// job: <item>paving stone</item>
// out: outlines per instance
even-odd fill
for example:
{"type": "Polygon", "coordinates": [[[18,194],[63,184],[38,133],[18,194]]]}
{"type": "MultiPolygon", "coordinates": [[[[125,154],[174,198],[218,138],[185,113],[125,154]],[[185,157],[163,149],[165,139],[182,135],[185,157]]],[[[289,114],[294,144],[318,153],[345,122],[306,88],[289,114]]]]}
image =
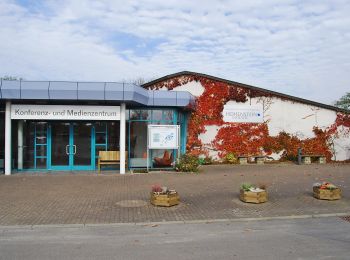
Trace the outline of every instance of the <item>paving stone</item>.
{"type": "Polygon", "coordinates": [[[84,173],[26,174],[15,174],[11,176],[0,175],[0,225],[31,225],[54,224],[91,224],[114,223],[180,221],[261,217],[319,214],[350,212],[350,164],[308,165],[278,164],[270,165],[264,165],[213,165],[201,167],[199,174],[193,174],[169,172],[160,172],[145,174],[131,174],[121,175],[113,173],[109,173],[98,176],[94,173],[84,173]],[[158,184],[176,189],[179,193],[181,201],[180,205],[168,208],[154,207],[149,202],[150,190],[153,184],[158,184]],[[267,185],[269,201],[258,205],[242,203],[238,198],[240,184],[244,182],[263,183],[267,185]],[[343,198],[338,201],[325,201],[314,199],[312,195],[312,183],[329,180],[343,189],[343,198]]]}

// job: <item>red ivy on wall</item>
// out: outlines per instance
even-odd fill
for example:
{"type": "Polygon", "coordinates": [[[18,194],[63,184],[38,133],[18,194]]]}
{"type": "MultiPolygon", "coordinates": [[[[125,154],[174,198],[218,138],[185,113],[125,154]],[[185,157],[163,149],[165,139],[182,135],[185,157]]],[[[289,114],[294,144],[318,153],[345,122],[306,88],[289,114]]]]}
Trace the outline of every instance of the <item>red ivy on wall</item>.
{"type": "Polygon", "coordinates": [[[254,123],[225,123],[222,118],[222,112],[224,104],[231,100],[244,103],[250,98],[257,97],[271,97],[272,93],[266,93],[260,90],[253,90],[234,85],[212,80],[205,77],[190,75],[180,76],[155,84],[149,88],[153,89],[159,89],[165,87],[170,90],[192,81],[200,82],[204,89],[203,94],[197,98],[195,108],[191,113],[188,124],[188,128],[187,151],[193,154],[203,154],[208,155],[208,150],[203,145],[199,137],[200,134],[205,133],[205,125],[216,125],[221,127],[212,143],[213,148],[218,151],[219,157],[223,158],[226,154],[231,152],[237,155],[245,155],[268,154],[282,152],[282,159],[295,159],[299,147],[303,148],[303,153],[316,154],[325,154],[328,160],[332,158],[331,143],[332,138],[337,132],[338,126],[343,126],[350,129],[350,116],[345,114],[338,114],[336,121],[329,129],[323,130],[316,127],[313,129],[315,137],[302,140],[295,136],[281,131],[276,137],[269,136],[267,123],[258,124],[254,123]]]}

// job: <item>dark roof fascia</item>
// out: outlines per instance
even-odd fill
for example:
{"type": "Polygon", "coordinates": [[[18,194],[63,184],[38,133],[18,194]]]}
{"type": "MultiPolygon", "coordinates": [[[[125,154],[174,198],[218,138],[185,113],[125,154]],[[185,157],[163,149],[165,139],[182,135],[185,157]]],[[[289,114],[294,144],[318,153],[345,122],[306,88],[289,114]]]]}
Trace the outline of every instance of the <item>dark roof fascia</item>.
{"type": "Polygon", "coordinates": [[[176,77],[189,75],[190,76],[195,76],[204,77],[212,80],[217,81],[223,82],[228,84],[250,89],[267,93],[294,101],[319,107],[345,113],[350,113],[350,110],[344,109],[329,105],[309,100],[289,95],[274,91],[253,86],[221,78],[205,74],[195,72],[188,71],[184,71],[176,73],[167,75],[158,79],[148,82],[140,86],[146,88],[160,82],[168,80],[176,77]]]}

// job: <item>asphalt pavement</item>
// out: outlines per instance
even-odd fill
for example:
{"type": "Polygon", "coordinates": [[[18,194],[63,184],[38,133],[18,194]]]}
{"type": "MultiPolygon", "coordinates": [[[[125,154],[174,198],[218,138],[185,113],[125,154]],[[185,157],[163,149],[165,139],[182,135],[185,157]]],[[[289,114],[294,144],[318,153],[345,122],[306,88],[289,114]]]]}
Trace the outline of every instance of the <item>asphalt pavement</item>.
{"type": "Polygon", "coordinates": [[[146,223],[135,224],[55,225],[0,227],[0,259],[24,259],[28,260],[55,259],[197,259],[203,260],[208,259],[350,259],[350,222],[338,217],[278,219],[246,221],[195,221],[191,223],[146,223]]]}

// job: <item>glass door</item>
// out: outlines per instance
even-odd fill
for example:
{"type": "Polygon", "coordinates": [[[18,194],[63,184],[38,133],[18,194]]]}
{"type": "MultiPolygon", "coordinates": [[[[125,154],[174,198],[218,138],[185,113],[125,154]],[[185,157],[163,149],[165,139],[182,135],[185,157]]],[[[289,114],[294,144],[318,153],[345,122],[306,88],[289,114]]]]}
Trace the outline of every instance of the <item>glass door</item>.
{"type": "Polygon", "coordinates": [[[89,170],[93,169],[93,164],[92,155],[93,151],[92,134],[92,124],[85,122],[52,122],[50,127],[51,147],[50,165],[52,170],[89,170]]]}
{"type": "Polygon", "coordinates": [[[73,151],[72,152],[72,168],[78,170],[88,169],[92,169],[93,158],[92,153],[92,128],[92,124],[88,122],[77,122],[72,124],[72,131],[73,135],[72,146],[73,151]]]}
{"type": "Polygon", "coordinates": [[[51,168],[59,170],[69,170],[71,161],[70,154],[72,153],[70,143],[70,123],[64,122],[52,122],[50,127],[51,133],[51,168]]]}

